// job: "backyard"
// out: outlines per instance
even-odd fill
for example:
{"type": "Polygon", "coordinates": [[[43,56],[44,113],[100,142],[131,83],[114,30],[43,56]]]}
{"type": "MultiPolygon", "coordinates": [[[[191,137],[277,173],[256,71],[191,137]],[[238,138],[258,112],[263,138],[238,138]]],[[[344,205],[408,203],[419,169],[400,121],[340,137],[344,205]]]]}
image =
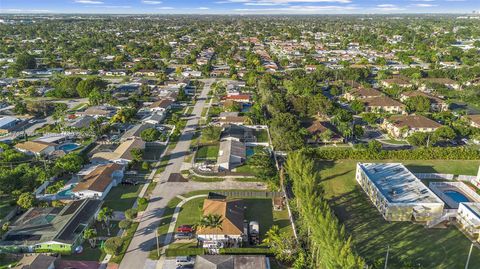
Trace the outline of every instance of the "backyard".
{"type": "MultiPolygon", "coordinates": [[[[355,178],[355,166],[358,161],[350,160],[344,161],[321,161],[318,165],[326,197],[330,199],[336,214],[345,225],[348,232],[352,237],[356,251],[370,263],[378,262],[382,264],[388,246],[390,248],[388,265],[395,269],[408,264],[415,266],[420,265],[424,268],[464,268],[471,242],[455,227],[444,229],[427,229],[420,225],[416,225],[409,222],[386,222],[356,183],[355,178]]],[[[478,168],[478,161],[402,161],[412,172],[430,172],[475,175],[478,168]]],[[[480,264],[480,249],[474,248],[469,268],[478,268],[480,264]]]]}

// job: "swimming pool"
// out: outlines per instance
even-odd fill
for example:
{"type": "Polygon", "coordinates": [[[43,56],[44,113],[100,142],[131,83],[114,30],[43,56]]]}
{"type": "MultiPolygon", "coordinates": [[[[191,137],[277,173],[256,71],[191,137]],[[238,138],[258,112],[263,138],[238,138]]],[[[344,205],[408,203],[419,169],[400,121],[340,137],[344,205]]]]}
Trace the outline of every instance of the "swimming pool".
{"type": "Polygon", "coordinates": [[[73,193],[72,194],[72,189],[76,186],[73,184],[71,184],[68,188],[61,191],[57,193],[58,198],[59,197],[68,198],[72,197],[73,193]]]}
{"type": "Polygon", "coordinates": [[[79,145],[75,143],[65,143],[67,144],[63,144],[58,147],[59,150],[64,150],[62,151],[68,152],[72,151],[80,147],[79,146],[79,145]]]}
{"type": "Polygon", "coordinates": [[[246,157],[248,157],[252,156],[255,152],[253,148],[254,147],[247,147],[246,150],[246,157]]]}
{"type": "Polygon", "coordinates": [[[451,190],[448,190],[443,193],[453,200],[458,203],[465,202],[469,202],[470,200],[463,194],[459,192],[451,190]]]}

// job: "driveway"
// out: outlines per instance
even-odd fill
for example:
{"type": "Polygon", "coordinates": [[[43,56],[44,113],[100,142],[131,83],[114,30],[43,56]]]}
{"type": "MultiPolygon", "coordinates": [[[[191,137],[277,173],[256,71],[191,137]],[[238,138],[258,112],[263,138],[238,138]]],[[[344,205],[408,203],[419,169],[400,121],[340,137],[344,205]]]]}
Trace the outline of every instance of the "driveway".
{"type": "Polygon", "coordinates": [[[160,223],[161,218],[169,201],[178,195],[192,191],[198,190],[221,189],[259,189],[258,183],[248,182],[239,182],[228,180],[213,183],[191,182],[180,183],[172,182],[167,182],[167,180],[172,173],[179,173],[185,157],[188,152],[194,132],[198,124],[211,85],[214,81],[212,78],[205,81],[205,86],[196,103],[187,124],[180,137],[179,141],[169,155],[170,158],[164,172],[155,176],[154,180],[158,182],[150,197],[150,201],[146,210],[141,219],[138,227],[123,259],[120,265],[119,269],[140,269],[145,268],[145,263],[148,257],[150,250],[154,248],[156,243],[155,232],[160,223]]]}

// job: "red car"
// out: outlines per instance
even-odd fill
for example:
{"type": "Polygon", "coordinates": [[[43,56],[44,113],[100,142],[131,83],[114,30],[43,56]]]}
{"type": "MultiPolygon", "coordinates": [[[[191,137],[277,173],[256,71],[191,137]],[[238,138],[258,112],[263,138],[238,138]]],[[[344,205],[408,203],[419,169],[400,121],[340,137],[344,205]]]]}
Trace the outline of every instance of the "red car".
{"type": "Polygon", "coordinates": [[[193,231],[193,227],[190,225],[181,225],[177,228],[177,232],[184,233],[192,233],[193,231]]]}

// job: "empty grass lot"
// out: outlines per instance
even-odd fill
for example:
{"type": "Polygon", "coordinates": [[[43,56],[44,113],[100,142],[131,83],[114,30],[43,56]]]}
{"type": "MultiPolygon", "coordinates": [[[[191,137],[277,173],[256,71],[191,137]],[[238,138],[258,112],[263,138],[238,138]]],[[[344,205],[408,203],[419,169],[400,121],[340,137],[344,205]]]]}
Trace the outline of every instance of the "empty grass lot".
{"type": "MultiPolygon", "coordinates": [[[[471,242],[454,226],[447,229],[427,229],[420,225],[413,224],[409,222],[386,222],[371,203],[356,182],[354,178],[356,161],[348,160],[345,161],[327,161],[319,162],[318,166],[326,197],[330,199],[336,213],[339,218],[345,225],[348,232],[352,237],[356,251],[371,264],[375,261],[379,261],[385,257],[387,245],[390,249],[389,268],[399,268],[407,261],[414,265],[421,265],[421,268],[434,268],[439,269],[464,268],[471,242]]],[[[479,161],[402,161],[408,168],[415,172],[431,172],[475,175],[478,168],[479,161]]],[[[480,268],[480,249],[474,248],[469,268],[480,268]]]]}
{"type": "Polygon", "coordinates": [[[108,207],[116,211],[124,211],[131,208],[138,196],[140,190],[143,185],[139,184],[135,186],[131,185],[121,185],[121,184],[116,187],[112,188],[105,199],[103,206],[108,207]]]}

